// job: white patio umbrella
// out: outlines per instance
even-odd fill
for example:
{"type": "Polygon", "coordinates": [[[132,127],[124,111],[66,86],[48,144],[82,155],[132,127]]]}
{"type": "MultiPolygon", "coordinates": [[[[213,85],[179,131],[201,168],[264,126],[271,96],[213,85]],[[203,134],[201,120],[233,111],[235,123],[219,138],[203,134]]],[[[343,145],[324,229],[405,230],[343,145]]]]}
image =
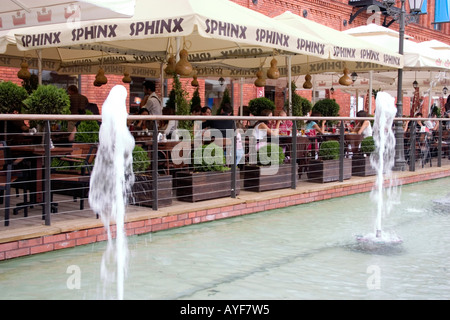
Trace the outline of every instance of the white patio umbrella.
{"type": "MultiPolygon", "coordinates": [[[[450,66],[446,66],[442,63],[444,60],[444,54],[441,52],[411,40],[411,37],[405,37],[404,42],[404,70],[450,70],[450,66]]],[[[394,50],[398,51],[399,41],[398,32],[389,29],[375,24],[369,24],[345,30],[344,32],[369,42],[390,50],[394,50]]]]}
{"type": "Polygon", "coordinates": [[[77,1],[57,0],[3,0],[0,11],[0,30],[6,30],[26,27],[60,23],[74,23],[79,21],[96,19],[111,18],[128,17],[134,14],[134,0],[81,0],[77,1]]]}

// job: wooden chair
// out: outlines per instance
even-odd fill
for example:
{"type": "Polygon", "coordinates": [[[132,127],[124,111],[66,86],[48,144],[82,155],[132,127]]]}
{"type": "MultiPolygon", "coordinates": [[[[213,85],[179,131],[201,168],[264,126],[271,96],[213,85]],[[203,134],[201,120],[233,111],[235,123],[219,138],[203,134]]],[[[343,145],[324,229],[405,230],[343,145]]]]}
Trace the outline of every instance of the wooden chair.
{"type": "Polygon", "coordinates": [[[84,210],[84,199],[88,198],[90,177],[98,146],[93,144],[86,155],[82,156],[77,154],[73,154],[60,158],[60,160],[74,164],[73,169],[71,170],[66,170],[56,171],[51,174],[51,186],[52,194],[59,194],[72,196],[74,200],[80,199],[80,210],[84,210]]]}
{"type": "Polygon", "coordinates": [[[0,169],[1,167],[0,176],[0,189],[2,193],[1,200],[0,202],[5,206],[4,222],[5,226],[9,226],[10,204],[11,190],[12,184],[18,177],[12,174],[14,161],[13,162],[9,154],[9,150],[4,141],[0,141],[0,169]]]}

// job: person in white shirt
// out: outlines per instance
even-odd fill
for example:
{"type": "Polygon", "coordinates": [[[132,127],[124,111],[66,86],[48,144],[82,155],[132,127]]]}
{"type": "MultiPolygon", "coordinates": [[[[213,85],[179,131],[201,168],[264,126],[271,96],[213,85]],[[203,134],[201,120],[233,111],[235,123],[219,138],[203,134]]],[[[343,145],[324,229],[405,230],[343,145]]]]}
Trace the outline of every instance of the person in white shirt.
{"type": "MultiPolygon", "coordinates": [[[[363,138],[365,138],[369,136],[372,136],[372,129],[371,124],[369,120],[362,120],[361,122],[360,120],[353,131],[355,133],[363,135],[363,138]]],[[[357,117],[368,117],[368,113],[365,111],[362,110],[357,113],[357,117]]]]}
{"type": "Polygon", "coordinates": [[[160,98],[156,95],[155,90],[155,82],[151,81],[145,81],[143,85],[144,87],[144,93],[145,95],[141,103],[141,108],[146,108],[149,112],[150,115],[162,115],[162,106],[160,98]]]}

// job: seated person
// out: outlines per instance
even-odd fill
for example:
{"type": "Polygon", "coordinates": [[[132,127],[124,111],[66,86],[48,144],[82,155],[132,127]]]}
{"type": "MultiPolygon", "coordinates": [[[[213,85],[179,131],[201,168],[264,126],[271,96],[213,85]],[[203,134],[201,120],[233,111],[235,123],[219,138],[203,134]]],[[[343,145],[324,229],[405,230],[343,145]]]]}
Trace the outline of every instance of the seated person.
{"type": "MultiPolygon", "coordinates": [[[[171,139],[173,134],[176,129],[178,125],[178,121],[174,120],[162,120],[160,126],[160,130],[163,130],[163,134],[167,137],[165,138],[171,139]]],[[[162,110],[163,115],[175,115],[175,111],[171,108],[170,107],[166,107],[162,110]]]]}
{"type": "MultiPolygon", "coordinates": [[[[406,121],[404,125],[404,131],[407,132],[411,132],[411,128],[413,124],[413,121],[406,121]]],[[[416,132],[420,132],[423,125],[421,121],[419,120],[420,121],[416,121],[416,126],[415,130],[416,132]]],[[[420,113],[416,113],[415,118],[423,118],[422,113],[418,112],[420,113]]]]}
{"type": "MultiPolygon", "coordinates": [[[[308,120],[306,123],[306,127],[305,129],[308,135],[309,132],[309,135],[316,135],[317,133],[324,134],[325,132],[325,123],[323,120],[320,126],[313,120],[308,120]]],[[[316,112],[312,112],[310,116],[313,117],[321,117],[322,115],[320,113],[316,112]]]]}
{"type": "MultiPolygon", "coordinates": [[[[279,130],[280,122],[281,121],[277,120],[274,128],[269,128],[269,119],[265,120],[258,120],[255,125],[252,133],[256,140],[256,150],[257,150],[266,144],[267,136],[279,136],[279,130]]],[[[265,116],[269,118],[272,117],[272,111],[268,109],[263,109],[260,114],[261,116],[265,116]]]]}
{"type": "MultiPolygon", "coordinates": [[[[292,128],[293,124],[292,121],[288,120],[280,120],[279,129],[279,135],[285,135],[283,136],[291,135],[292,128]]],[[[286,112],[283,110],[282,110],[278,112],[278,116],[283,117],[287,116],[286,112]]],[[[276,126],[276,122],[275,124],[271,123],[270,126],[271,128],[275,128],[276,126]]]]}
{"type": "MultiPolygon", "coordinates": [[[[369,120],[362,120],[358,122],[356,126],[353,130],[352,132],[355,133],[362,135],[364,139],[365,138],[372,135],[373,130],[372,129],[371,124],[369,120]]],[[[368,117],[368,113],[362,110],[357,113],[357,117],[368,117]]]]}
{"type": "MultiPolygon", "coordinates": [[[[139,120],[134,124],[134,128],[137,130],[143,130],[147,129],[149,130],[153,128],[152,124],[150,120],[139,120]]],[[[138,115],[149,115],[149,111],[145,108],[141,108],[138,113],[138,115]]]]}

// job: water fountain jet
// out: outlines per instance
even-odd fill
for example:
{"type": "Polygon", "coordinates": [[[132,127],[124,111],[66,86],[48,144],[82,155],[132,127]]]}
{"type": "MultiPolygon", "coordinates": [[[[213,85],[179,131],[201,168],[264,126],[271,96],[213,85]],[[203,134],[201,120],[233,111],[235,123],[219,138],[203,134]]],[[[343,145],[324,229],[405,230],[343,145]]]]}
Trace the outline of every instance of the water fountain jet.
{"type": "Polygon", "coordinates": [[[364,236],[357,236],[357,241],[362,248],[368,250],[376,250],[384,246],[397,246],[403,242],[398,236],[391,232],[382,231],[382,220],[391,210],[393,199],[397,191],[396,182],[392,174],[392,170],[395,160],[395,135],[392,129],[393,122],[396,115],[395,99],[387,93],[383,92],[378,92],[376,100],[376,108],[373,132],[373,136],[375,143],[376,151],[371,154],[371,164],[377,171],[376,181],[371,193],[371,198],[376,204],[377,213],[376,215],[374,232],[364,236]]]}
{"type": "Polygon", "coordinates": [[[125,217],[125,207],[127,203],[128,195],[134,182],[134,174],[132,168],[132,153],[135,144],[134,139],[128,129],[126,103],[127,91],[124,86],[116,85],[111,90],[102,108],[102,122],[99,133],[99,145],[90,181],[89,204],[93,211],[100,216],[107,231],[108,242],[106,251],[103,256],[101,268],[101,276],[104,282],[104,296],[107,287],[116,281],[117,285],[117,299],[123,299],[123,285],[126,274],[128,253],[126,234],[124,229],[125,217]],[[116,240],[114,244],[111,227],[114,222],[116,226],[116,240]]]}

